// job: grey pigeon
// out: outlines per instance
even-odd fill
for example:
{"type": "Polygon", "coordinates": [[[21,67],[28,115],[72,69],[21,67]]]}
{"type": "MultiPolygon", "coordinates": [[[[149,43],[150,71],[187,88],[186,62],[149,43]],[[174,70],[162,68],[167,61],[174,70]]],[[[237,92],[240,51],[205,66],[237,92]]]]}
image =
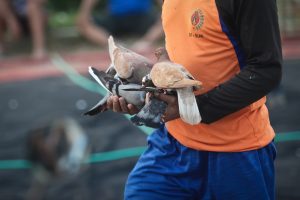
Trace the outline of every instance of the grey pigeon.
{"type": "Polygon", "coordinates": [[[145,103],[145,99],[146,93],[145,91],[126,91],[127,88],[140,88],[140,85],[130,83],[125,85],[119,80],[115,78],[103,71],[100,71],[92,67],[89,67],[89,72],[92,76],[101,86],[107,90],[107,95],[102,99],[92,108],[87,112],[83,114],[86,115],[95,115],[99,113],[103,112],[107,110],[106,105],[107,99],[108,99],[110,95],[116,95],[120,97],[123,97],[127,103],[135,105],[137,108],[141,108],[145,103]]]}
{"type": "Polygon", "coordinates": [[[161,118],[161,117],[164,113],[166,109],[167,105],[166,103],[162,101],[155,98],[151,98],[149,102],[134,116],[131,118],[131,122],[136,125],[139,126],[145,125],[146,126],[154,128],[159,128],[162,123],[161,118]]]}
{"type": "MultiPolygon", "coordinates": [[[[165,112],[167,105],[165,102],[158,99],[152,96],[142,109],[136,115],[131,118],[131,122],[136,125],[138,126],[142,126],[142,125],[154,128],[159,128],[162,123],[161,117],[165,112]]],[[[124,90],[129,91],[146,91],[150,93],[164,93],[170,95],[176,95],[176,91],[171,91],[159,89],[155,87],[153,87],[153,83],[152,82],[149,78],[149,76],[146,76],[143,80],[143,84],[144,85],[139,88],[128,88],[124,90]]]]}

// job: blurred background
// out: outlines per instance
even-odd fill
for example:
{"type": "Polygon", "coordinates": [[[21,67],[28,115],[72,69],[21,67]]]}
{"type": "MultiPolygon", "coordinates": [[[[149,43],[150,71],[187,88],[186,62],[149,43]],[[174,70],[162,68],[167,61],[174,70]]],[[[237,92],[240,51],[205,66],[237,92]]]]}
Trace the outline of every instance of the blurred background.
{"type": "MultiPolygon", "coordinates": [[[[83,200],[87,199],[116,200],[122,199],[124,186],[128,174],[133,167],[138,157],[146,146],[146,138],[152,129],[134,127],[126,117],[109,111],[95,117],[81,116],[85,111],[96,103],[105,94],[87,73],[87,67],[91,65],[104,70],[110,63],[108,55],[106,40],[109,34],[113,34],[124,45],[152,59],[154,49],[163,45],[163,35],[159,18],[160,8],[159,1],[137,1],[136,5],[127,2],[120,5],[113,5],[113,1],[75,0],[0,0],[0,200],[36,199],[59,200],[83,200]]],[[[268,104],[272,124],[277,134],[275,141],[278,149],[276,164],[277,178],[277,200],[296,200],[300,199],[300,127],[300,78],[300,0],[277,0],[278,3],[284,60],[283,77],[281,85],[268,96],[268,104]]]]}

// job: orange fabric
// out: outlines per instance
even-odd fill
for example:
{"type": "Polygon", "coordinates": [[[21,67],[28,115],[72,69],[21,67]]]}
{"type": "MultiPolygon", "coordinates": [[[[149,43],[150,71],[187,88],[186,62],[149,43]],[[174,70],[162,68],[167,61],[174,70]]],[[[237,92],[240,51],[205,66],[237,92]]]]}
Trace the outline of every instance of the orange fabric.
{"type": "MultiPolygon", "coordinates": [[[[177,0],[165,0],[163,5],[162,16],[163,27],[166,35],[166,47],[171,60],[184,66],[195,78],[203,83],[203,89],[196,94],[204,93],[208,91],[231,78],[240,71],[238,60],[233,45],[226,35],[222,30],[216,5],[214,0],[191,0],[187,1],[177,0]]],[[[184,145],[195,149],[211,151],[236,152],[256,149],[264,146],[270,142],[274,137],[274,132],[270,124],[269,119],[268,111],[265,105],[265,98],[262,99],[245,108],[209,125],[205,124],[201,124],[193,126],[185,123],[180,119],[171,121],[166,124],[168,131],[180,142],[184,145]]]]}

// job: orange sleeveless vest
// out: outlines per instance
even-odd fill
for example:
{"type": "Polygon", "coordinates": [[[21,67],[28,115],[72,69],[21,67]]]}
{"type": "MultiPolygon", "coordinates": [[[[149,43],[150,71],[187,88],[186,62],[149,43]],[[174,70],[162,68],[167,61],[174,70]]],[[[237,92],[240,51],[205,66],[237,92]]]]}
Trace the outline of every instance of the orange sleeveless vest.
{"type": "MultiPolygon", "coordinates": [[[[165,0],[163,5],[162,14],[162,21],[166,39],[166,47],[171,60],[184,66],[195,78],[203,83],[203,89],[196,94],[205,93],[215,87],[231,78],[240,71],[240,65],[238,54],[233,43],[227,35],[222,25],[216,5],[215,0],[165,0]]],[[[186,146],[194,149],[210,151],[235,152],[257,149],[266,145],[273,139],[275,134],[273,129],[270,124],[268,111],[265,105],[266,98],[264,97],[256,102],[211,124],[205,124],[201,123],[194,126],[184,123],[180,118],[166,123],[167,130],[181,143],[186,146]]]]}

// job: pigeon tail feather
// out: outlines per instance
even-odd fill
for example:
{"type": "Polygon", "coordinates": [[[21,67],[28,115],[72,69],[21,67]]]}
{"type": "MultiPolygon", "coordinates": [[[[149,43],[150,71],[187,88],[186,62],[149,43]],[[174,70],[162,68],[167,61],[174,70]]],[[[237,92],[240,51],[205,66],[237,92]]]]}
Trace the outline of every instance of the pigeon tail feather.
{"type": "Polygon", "coordinates": [[[101,113],[107,110],[106,104],[108,99],[110,96],[109,92],[108,94],[107,92],[106,96],[105,96],[94,106],[88,111],[83,114],[84,115],[94,116],[95,115],[99,113],[101,113]]]}
{"type": "Polygon", "coordinates": [[[188,88],[177,89],[178,99],[179,111],[181,119],[185,122],[192,125],[195,125],[201,122],[202,119],[199,111],[194,93],[192,87],[186,87],[188,88]]]}
{"type": "Polygon", "coordinates": [[[109,36],[108,41],[109,54],[111,61],[113,65],[115,64],[114,61],[114,51],[118,48],[115,44],[114,40],[112,36],[109,36]]]}

